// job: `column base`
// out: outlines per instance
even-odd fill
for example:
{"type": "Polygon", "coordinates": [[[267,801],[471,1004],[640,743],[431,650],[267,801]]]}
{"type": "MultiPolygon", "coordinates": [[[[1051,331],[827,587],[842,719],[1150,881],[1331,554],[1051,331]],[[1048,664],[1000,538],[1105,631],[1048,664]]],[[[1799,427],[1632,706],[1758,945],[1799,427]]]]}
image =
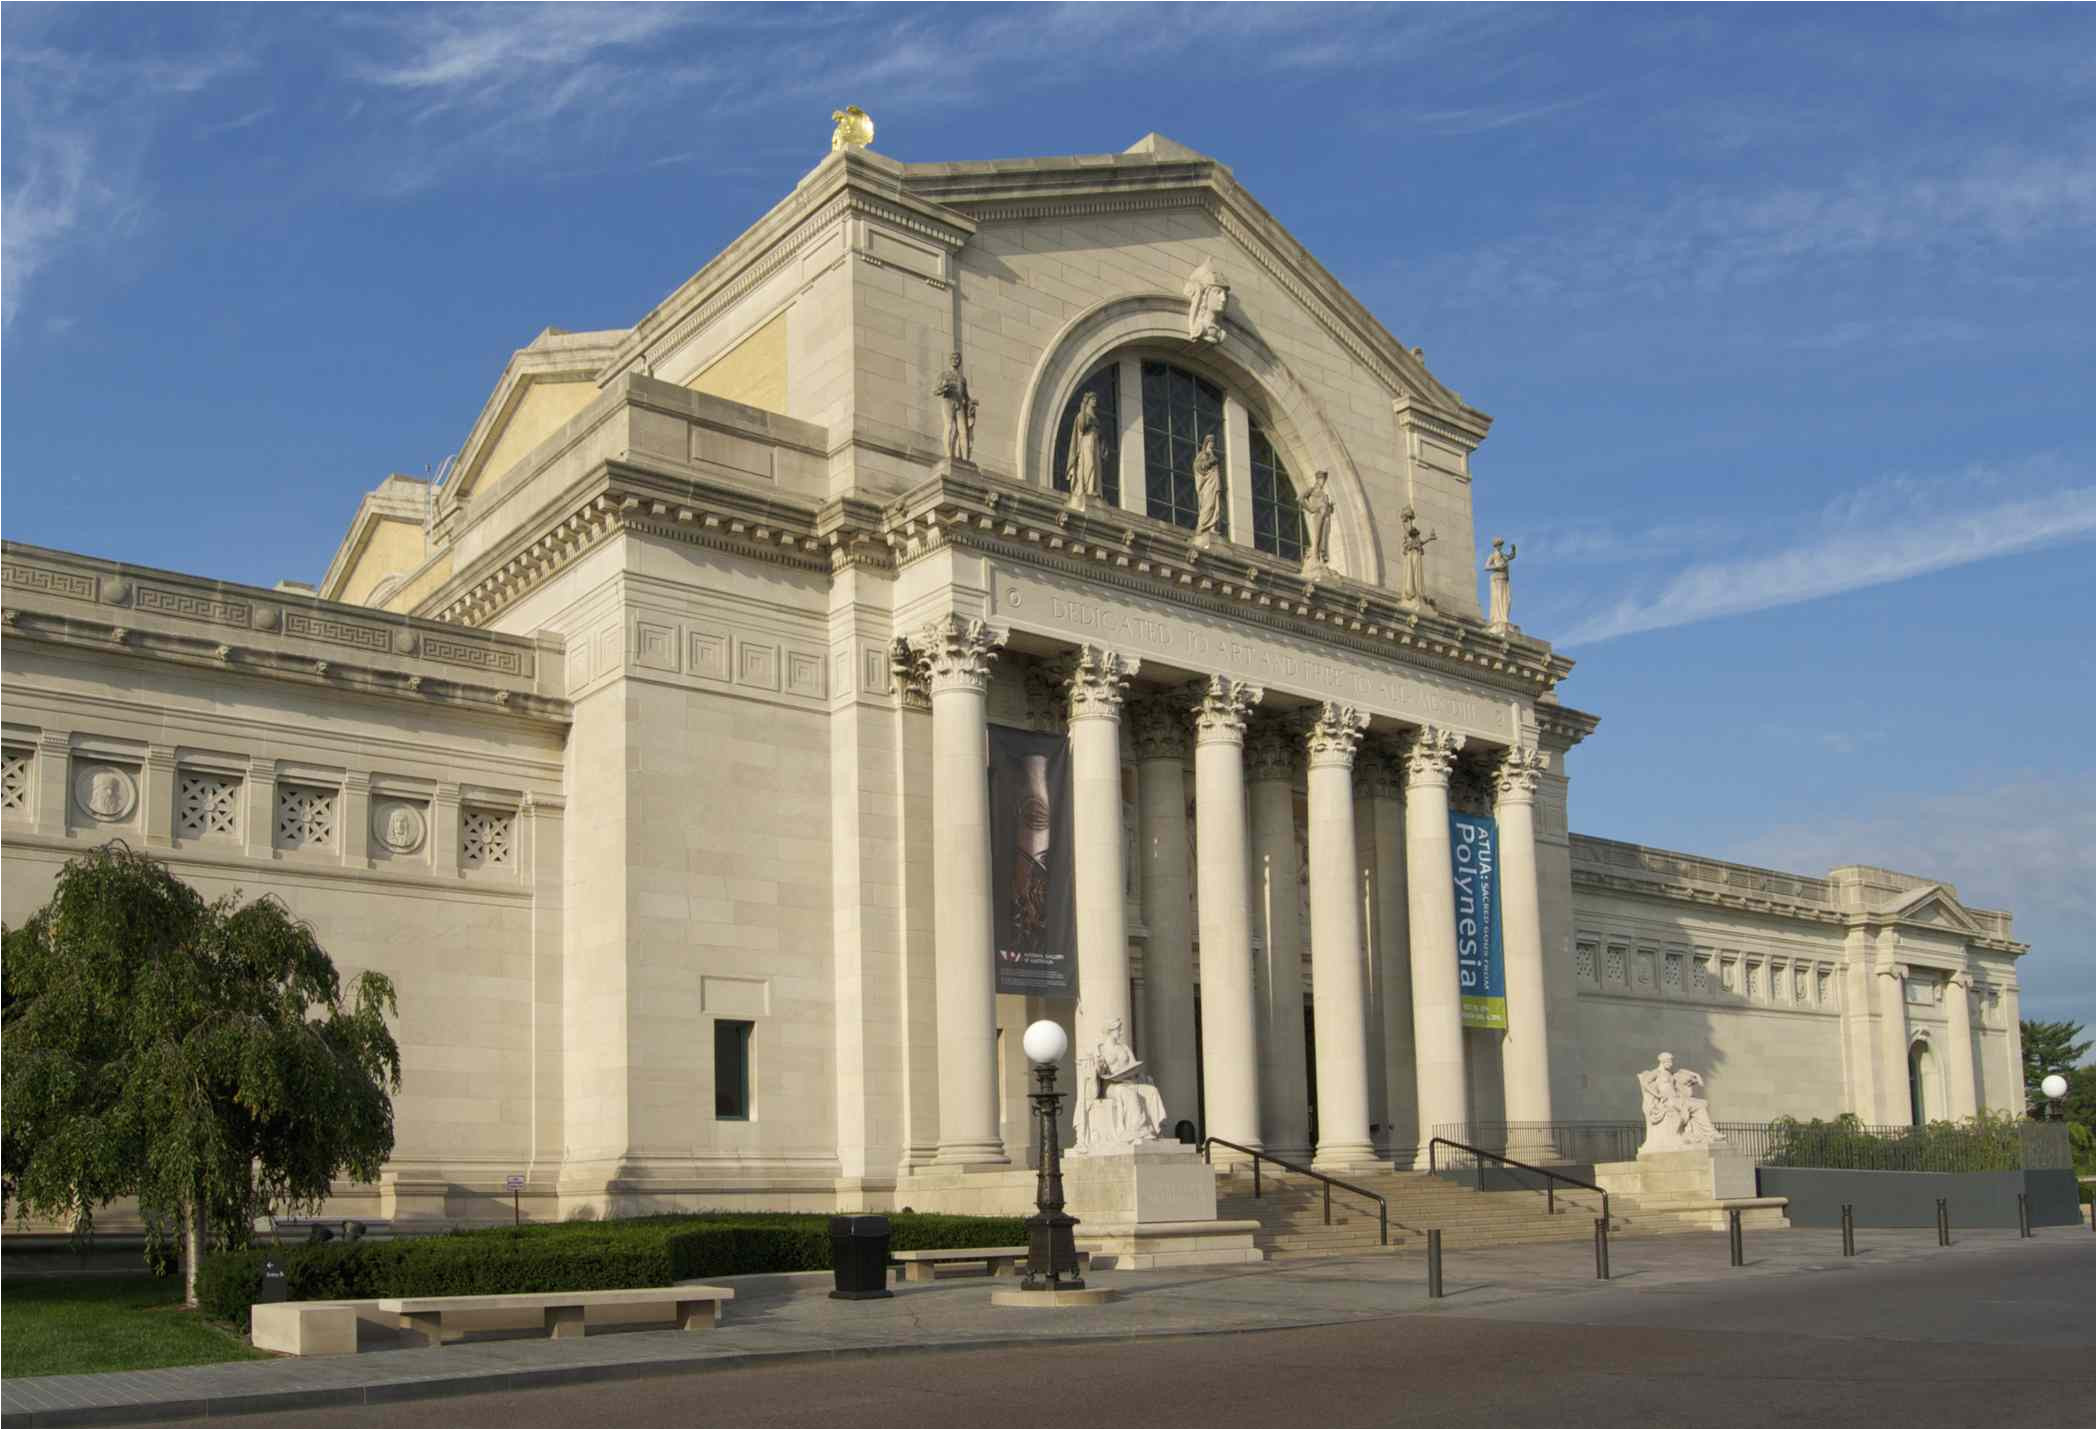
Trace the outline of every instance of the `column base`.
{"type": "Polygon", "coordinates": [[[1008,1169],[1012,1164],[1001,1141],[943,1144],[934,1158],[932,1165],[934,1169],[946,1171],[993,1171],[1008,1169]]]}
{"type": "Polygon", "coordinates": [[[1372,1144],[1365,1140],[1320,1146],[1311,1163],[1313,1170],[1334,1175],[1343,1175],[1347,1172],[1387,1169],[1388,1165],[1380,1158],[1372,1144]]]}

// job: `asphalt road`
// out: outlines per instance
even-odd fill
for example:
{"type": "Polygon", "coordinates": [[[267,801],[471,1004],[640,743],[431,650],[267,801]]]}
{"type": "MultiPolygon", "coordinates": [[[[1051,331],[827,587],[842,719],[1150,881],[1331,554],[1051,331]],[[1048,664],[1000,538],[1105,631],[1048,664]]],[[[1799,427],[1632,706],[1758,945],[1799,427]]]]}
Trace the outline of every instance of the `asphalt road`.
{"type": "Polygon", "coordinates": [[[2091,1425],[2097,1418],[2093,1258],[2087,1244],[2055,1240],[1972,1256],[1801,1272],[1774,1278],[1641,1287],[1634,1276],[1578,1294],[1465,1306],[1461,1285],[1435,1310],[1340,1326],[1047,1348],[919,1353],[876,1359],[824,1360],[529,1391],[216,1420],[212,1424],[424,1426],[763,1425],[801,1426],[1158,1425],[2091,1425]]]}

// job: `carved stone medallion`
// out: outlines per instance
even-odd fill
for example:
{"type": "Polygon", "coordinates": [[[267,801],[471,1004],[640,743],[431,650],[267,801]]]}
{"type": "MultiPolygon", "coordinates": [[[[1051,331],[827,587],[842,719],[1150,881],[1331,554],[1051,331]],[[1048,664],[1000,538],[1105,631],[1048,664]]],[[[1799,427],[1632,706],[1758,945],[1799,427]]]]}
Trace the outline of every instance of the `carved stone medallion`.
{"type": "Polygon", "coordinates": [[[75,777],[74,788],[76,802],[81,811],[99,820],[113,822],[128,818],[137,804],[136,780],[124,769],[108,764],[90,764],[81,769],[75,777]]]}
{"type": "Polygon", "coordinates": [[[412,854],[421,848],[426,837],[427,821],[422,809],[410,804],[390,801],[375,805],[372,818],[372,836],[387,850],[396,854],[412,854]]]}

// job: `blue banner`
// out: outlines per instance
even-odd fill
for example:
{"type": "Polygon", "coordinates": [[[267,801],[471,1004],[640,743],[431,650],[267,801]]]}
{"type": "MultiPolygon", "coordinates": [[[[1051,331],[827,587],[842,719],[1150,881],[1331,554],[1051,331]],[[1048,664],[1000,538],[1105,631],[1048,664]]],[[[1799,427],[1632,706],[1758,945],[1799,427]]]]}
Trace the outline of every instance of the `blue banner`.
{"type": "Polygon", "coordinates": [[[1503,1029],[1507,1027],[1499,889],[1497,824],[1491,817],[1451,812],[1450,825],[1462,1025],[1467,1028],[1503,1029]]]}

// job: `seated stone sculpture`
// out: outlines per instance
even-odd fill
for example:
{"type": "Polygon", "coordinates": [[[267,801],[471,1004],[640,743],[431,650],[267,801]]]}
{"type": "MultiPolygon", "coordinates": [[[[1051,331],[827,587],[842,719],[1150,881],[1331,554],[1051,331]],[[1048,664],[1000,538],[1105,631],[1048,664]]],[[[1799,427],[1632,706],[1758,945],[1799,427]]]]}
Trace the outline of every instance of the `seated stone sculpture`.
{"type": "Polygon", "coordinates": [[[1075,1109],[1075,1154],[1090,1155],[1126,1150],[1139,1143],[1157,1140],[1167,1122],[1161,1095],[1125,1040],[1123,1025],[1117,1018],[1106,1025],[1101,1042],[1089,1053],[1078,1058],[1078,1098],[1075,1109]]]}
{"type": "Polygon", "coordinates": [[[1706,1100],[1695,1095],[1705,1082],[1699,1074],[1689,1069],[1676,1069],[1673,1054],[1661,1051],[1655,1067],[1637,1074],[1646,1133],[1638,1153],[1697,1150],[1726,1142],[1713,1125],[1706,1100]]]}

